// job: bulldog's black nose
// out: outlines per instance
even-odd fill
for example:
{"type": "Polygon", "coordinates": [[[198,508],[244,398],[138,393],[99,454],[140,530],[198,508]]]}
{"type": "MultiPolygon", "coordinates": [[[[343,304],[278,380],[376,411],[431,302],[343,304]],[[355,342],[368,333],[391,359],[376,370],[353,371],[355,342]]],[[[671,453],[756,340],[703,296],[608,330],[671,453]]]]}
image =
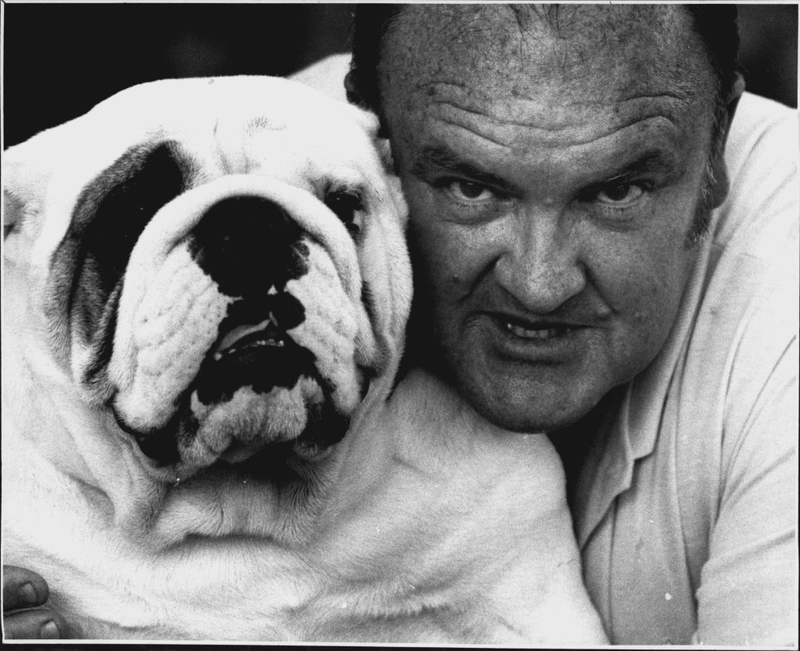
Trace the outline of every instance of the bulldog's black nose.
{"type": "Polygon", "coordinates": [[[222,292],[234,298],[266,293],[272,286],[281,292],[288,280],[302,276],[307,270],[307,249],[301,241],[304,232],[281,206],[265,198],[249,196],[227,198],[210,207],[192,234],[190,249],[196,262],[218,285],[222,292]]]}

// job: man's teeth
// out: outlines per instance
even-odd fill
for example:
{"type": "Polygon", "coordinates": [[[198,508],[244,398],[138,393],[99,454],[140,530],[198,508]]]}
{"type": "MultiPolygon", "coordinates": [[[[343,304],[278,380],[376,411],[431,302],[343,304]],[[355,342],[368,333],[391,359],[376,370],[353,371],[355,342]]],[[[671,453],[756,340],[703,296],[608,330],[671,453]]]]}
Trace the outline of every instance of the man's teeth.
{"type": "Polygon", "coordinates": [[[533,339],[538,339],[542,340],[552,338],[566,333],[569,329],[564,327],[552,328],[545,328],[529,329],[506,321],[506,328],[515,335],[522,338],[533,339]]]}

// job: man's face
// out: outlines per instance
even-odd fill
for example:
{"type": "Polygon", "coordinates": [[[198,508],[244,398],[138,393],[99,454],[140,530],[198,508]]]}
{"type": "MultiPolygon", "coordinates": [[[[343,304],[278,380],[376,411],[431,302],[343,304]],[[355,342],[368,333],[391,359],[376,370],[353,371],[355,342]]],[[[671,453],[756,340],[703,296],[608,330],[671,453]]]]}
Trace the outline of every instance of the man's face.
{"type": "MultiPolygon", "coordinates": [[[[672,327],[696,252],[686,241],[705,186],[713,111],[711,71],[683,12],[673,7],[578,6],[561,9],[558,33],[528,8],[518,14],[504,6],[439,6],[407,6],[386,37],[381,62],[382,104],[398,168],[411,209],[410,234],[421,330],[435,352],[433,363],[479,413],[495,423],[522,432],[562,428],[586,414],[612,388],[631,379],[654,359],[672,327]]],[[[724,189],[711,199],[712,206],[724,198],[724,189]]]]}

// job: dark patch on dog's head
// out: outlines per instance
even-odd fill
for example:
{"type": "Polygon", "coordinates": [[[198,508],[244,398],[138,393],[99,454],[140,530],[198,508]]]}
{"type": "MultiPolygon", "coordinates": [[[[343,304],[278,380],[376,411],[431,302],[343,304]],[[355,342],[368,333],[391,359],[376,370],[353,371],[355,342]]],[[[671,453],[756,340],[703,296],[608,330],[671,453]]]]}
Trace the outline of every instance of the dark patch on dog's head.
{"type": "Polygon", "coordinates": [[[210,207],[192,234],[189,246],[194,260],[217,284],[221,292],[232,297],[249,297],[263,294],[272,287],[281,292],[289,280],[299,278],[308,271],[307,259],[308,250],[301,240],[305,231],[277,204],[261,197],[244,196],[226,198],[210,207]]]}
{"type": "Polygon", "coordinates": [[[369,321],[373,326],[376,322],[376,318],[373,291],[372,291],[368,281],[365,277],[362,281],[361,297],[361,301],[367,315],[369,321]]]}
{"type": "Polygon", "coordinates": [[[55,275],[52,304],[59,314],[68,313],[84,341],[94,341],[109,298],[122,277],[135,244],[145,227],[158,210],[185,190],[192,175],[192,165],[173,143],[168,141],[131,148],[90,183],[81,193],[76,203],[67,233],[53,255],[50,266],[59,270],[55,275]]]}
{"type": "Polygon", "coordinates": [[[101,388],[105,379],[105,373],[113,352],[114,333],[116,329],[119,299],[123,286],[123,279],[120,278],[110,295],[104,307],[94,338],[95,345],[89,363],[83,373],[83,381],[87,386],[101,388]]]}

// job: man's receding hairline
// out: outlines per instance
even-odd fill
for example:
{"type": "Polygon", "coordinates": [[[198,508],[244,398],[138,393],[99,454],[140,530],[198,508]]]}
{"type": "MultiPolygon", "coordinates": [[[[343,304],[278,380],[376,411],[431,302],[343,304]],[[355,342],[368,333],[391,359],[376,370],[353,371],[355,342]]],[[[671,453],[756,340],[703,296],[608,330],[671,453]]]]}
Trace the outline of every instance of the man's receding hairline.
{"type": "MultiPolygon", "coordinates": [[[[520,29],[520,36],[530,31],[534,25],[543,26],[556,38],[566,38],[584,33],[598,36],[595,30],[599,27],[604,28],[603,35],[614,32],[614,23],[608,20],[598,21],[582,12],[580,8],[597,6],[579,4],[571,5],[502,4],[492,5],[435,5],[436,11],[433,17],[421,26],[442,33],[452,32],[454,37],[464,41],[463,28],[464,12],[472,8],[476,15],[488,8],[498,11],[508,10],[520,29]],[[450,28],[456,25],[460,28],[456,30],[450,28]]],[[[638,13],[625,21],[627,25],[642,23],[643,16],[637,12],[642,9],[648,12],[647,24],[652,24],[653,12],[658,12],[666,19],[670,14],[679,16],[690,36],[696,37],[699,51],[707,55],[703,57],[704,62],[713,68],[710,56],[695,29],[688,9],[682,5],[625,5],[601,5],[605,7],[618,8],[622,11],[633,11],[638,13]]],[[[386,24],[382,35],[377,68],[384,59],[383,52],[387,42],[396,32],[404,17],[415,11],[423,11],[431,7],[427,5],[397,5],[397,10],[386,24]]],[[[672,30],[660,30],[660,37],[671,35],[672,30]]],[[[476,20],[473,31],[481,29],[476,20]]],[[[675,48],[678,44],[673,41],[667,45],[675,48]]],[[[712,78],[717,76],[711,68],[712,78]]]]}
{"type": "MultiPolygon", "coordinates": [[[[706,53],[706,47],[694,28],[691,15],[686,11],[679,12],[671,6],[612,5],[622,13],[606,15],[598,21],[595,13],[579,11],[585,5],[563,6],[517,5],[498,4],[494,5],[436,5],[432,16],[421,13],[432,7],[425,5],[403,5],[387,24],[381,38],[380,51],[375,70],[378,94],[376,107],[381,117],[385,117],[382,82],[391,64],[391,77],[397,79],[409,75],[416,80],[421,72],[418,66],[436,65],[446,60],[439,56],[434,44],[434,54],[419,59],[420,52],[409,46],[399,34],[409,34],[423,50],[429,44],[443,43],[445,48],[455,48],[454,60],[467,71],[471,68],[469,58],[475,57],[475,63],[496,61],[497,70],[512,73],[503,63],[502,48],[490,56],[487,48],[504,47],[502,36],[508,33],[504,20],[515,22],[519,28],[519,38],[552,41],[558,47],[573,40],[579,63],[589,53],[608,47],[611,52],[630,43],[630,33],[636,34],[641,27],[656,29],[664,49],[665,58],[657,53],[652,56],[653,73],[664,76],[678,93],[686,96],[707,97],[711,107],[718,101],[719,86],[713,66],[706,53]],[[486,47],[480,48],[471,37],[482,31],[488,42],[486,47]],[[499,20],[480,20],[487,9],[500,16],[499,20]],[[401,61],[408,56],[414,63],[397,65],[399,55],[401,61]],[[694,56],[683,56],[687,49],[692,49],[694,56]],[[410,26],[404,18],[414,13],[410,26]],[[386,47],[392,47],[393,55],[387,56],[386,47]]],[[[580,71],[584,64],[572,62],[580,71]]]]}
{"type": "MultiPolygon", "coordinates": [[[[348,99],[363,108],[382,114],[378,68],[382,59],[381,53],[387,36],[397,26],[397,17],[416,8],[425,9],[422,5],[387,4],[357,5],[354,12],[353,59],[347,83],[348,99]]],[[[737,57],[739,42],[736,5],[699,4],[677,5],[682,15],[688,18],[690,32],[699,38],[706,62],[710,64],[716,87],[717,114],[722,119],[741,72],[737,57]]],[[[571,4],[558,7],[523,5],[498,5],[473,5],[476,17],[487,8],[511,8],[520,29],[524,29],[530,20],[531,12],[536,13],[555,28],[560,28],[566,11],[567,17],[585,5],[571,4]]],[[[672,5],[642,5],[646,11],[672,10],[672,5]]],[[[458,5],[437,4],[437,11],[440,16],[451,7],[457,9],[458,5]]],[[[475,29],[479,28],[480,20],[475,20],[475,29]]],[[[617,8],[625,5],[610,5],[617,8]]]]}

